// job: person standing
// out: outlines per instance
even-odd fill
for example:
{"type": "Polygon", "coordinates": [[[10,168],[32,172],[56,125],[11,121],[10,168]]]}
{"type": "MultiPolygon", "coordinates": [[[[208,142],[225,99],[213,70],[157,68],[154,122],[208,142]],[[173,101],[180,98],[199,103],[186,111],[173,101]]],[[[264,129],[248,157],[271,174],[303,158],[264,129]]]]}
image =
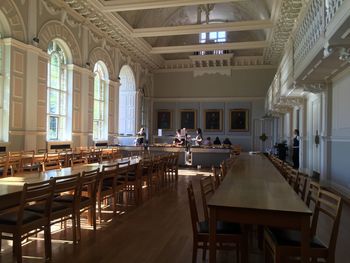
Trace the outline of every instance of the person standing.
{"type": "Polygon", "coordinates": [[[294,130],[293,147],[293,154],[292,158],[293,162],[293,168],[295,169],[299,169],[299,147],[300,145],[299,130],[297,129],[294,130]]]}
{"type": "Polygon", "coordinates": [[[195,140],[195,144],[197,145],[201,145],[203,141],[202,131],[199,127],[196,132],[197,132],[197,134],[194,140],[195,140]]]}

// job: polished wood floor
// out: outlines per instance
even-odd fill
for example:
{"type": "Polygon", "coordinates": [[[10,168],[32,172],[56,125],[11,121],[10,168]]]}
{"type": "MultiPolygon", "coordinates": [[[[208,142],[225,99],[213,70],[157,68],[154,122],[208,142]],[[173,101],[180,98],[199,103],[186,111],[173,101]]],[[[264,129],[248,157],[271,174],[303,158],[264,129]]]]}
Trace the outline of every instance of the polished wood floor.
{"type": "MultiPolygon", "coordinates": [[[[192,252],[192,232],[187,198],[186,185],[189,180],[193,180],[196,193],[197,201],[199,202],[199,178],[208,174],[202,170],[180,170],[178,185],[167,189],[138,207],[121,208],[120,214],[114,218],[109,212],[103,215],[109,222],[102,223],[95,233],[86,226],[82,231],[82,241],[77,245],[72,244],[71,229],[61,230],[59,226],[55,226],[53,232],[53,262],[61,263],[76,262],[88,263],[92,262],[107,263],[111,262],[130,263],[182,263],[191,262],[192,252]]],[[[350,239],[349,232],[350,212],[349,207],[345,204],[339,234],[336,263],[346,263],[347,255],[350,239]]],[[[44,248],[40,236],[36,239],[31,239],[23,248],[24,262],[43,262],[44,248]]],[[[11,242],[2,241],[3,250],[0,258],[0,262],[13,262],[11,251],[11,242]]],[[[263,263],[262,254],[253,243],[250,249],[249,262],[256,263],[263,263]]],[[[235,262],[235,252],[219,251],[218,256],[218,262],[235,262]]],[[[201,249],[198,253],[198,262],[202,262],[201,257],[201,249]]],[[[324,222],[323,227],[325,233],[328,223],[324,222]]],[[[198,202],[199,213],[203,212],[198,202]]]]}

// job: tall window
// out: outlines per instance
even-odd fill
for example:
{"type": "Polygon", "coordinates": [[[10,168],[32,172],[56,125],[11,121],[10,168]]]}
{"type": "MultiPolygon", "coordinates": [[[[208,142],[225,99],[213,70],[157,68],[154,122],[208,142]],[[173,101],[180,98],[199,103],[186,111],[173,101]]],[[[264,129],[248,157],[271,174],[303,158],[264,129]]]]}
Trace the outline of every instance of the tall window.
{"type": "Polygon", "coordinates": [[[48,48],[48,53],[50,56],[48,68],[48,83],[47,94],[48,98],[47,115],[47,122],[48,126],[47,139],[50,140],[58,140],[62,141],[70,139],[70,136],[68,126],[68,95],[69,97],[67,78],[68,80],[67,65],[67,57],[61,45],[56,41],[51,41],[48,48]]]}
{"type": "Polygon", "coordinates": [[[93,140],[107,140],[108,138],[108,79],[108,75],[106,67],[103,62],[100,61],[95,64],[94,73],[95,73],[94,84],[94,96],[93,131],[93,140]]]}
{"type": "MultiPolygon", "coordinates": [[[[226,35],[227,35],[225,31],[220,31],[218,32],[200,33],[199,40],[199,42],[203,44],[208,43],[221,43],[226,42],[226,35]]],[[[215,50],[214,49],[213,54],[222,54],[225,52],[222,50],[215,50]]],[[[207,54],[209,52],[201,51],[200,54],[203,55],[207,54]]]]}
{"type": "Polygon", "coordinates": [[[136,87],[134,75],[130,67],[126,65],[122,67],[119,75],[120,79],[121,87],[120,85],[119,100],[119,134],[135,134],[136,114],[136,87]]]}

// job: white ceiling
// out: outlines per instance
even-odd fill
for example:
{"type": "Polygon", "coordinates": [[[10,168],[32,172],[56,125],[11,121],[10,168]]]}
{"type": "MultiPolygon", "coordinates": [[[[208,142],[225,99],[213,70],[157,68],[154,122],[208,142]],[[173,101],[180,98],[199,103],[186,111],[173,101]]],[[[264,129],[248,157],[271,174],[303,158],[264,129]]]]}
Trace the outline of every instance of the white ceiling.
{"type": "Polygon", "coordinates": [[[301,9],[303,0],[171,0],[64,0],[66,6],[78,13],[101,31],[106,34],[133,57],[139,60],[145,65],[154,69],[160,69],[168,60],[187,59],[195,53],[202,50],[209,51],[223,49],[235,57],[248,56],[259,56],[265,65],[275,65],[278,61],[282,51],[301,9]],[[227,44],[216,44],[212,43],[204,45],[199,43],[199,33],[210,31],[227,31],[227,44]]]}

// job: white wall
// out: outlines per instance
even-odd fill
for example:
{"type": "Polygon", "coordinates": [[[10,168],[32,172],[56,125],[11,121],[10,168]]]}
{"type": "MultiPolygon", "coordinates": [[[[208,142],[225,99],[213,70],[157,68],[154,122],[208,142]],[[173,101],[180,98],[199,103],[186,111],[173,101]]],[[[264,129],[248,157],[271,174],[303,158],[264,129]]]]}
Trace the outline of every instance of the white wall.
{"type": "Polygon", "coordinates": [[[330,140],[330,173],[328,176],[328,180],[339,187],[350,192],[350,171],[349,167],[350,153],[350,69],[349,69],[333,81],[332,96],[332,118],[331,127],[332,125],[330,140]]]}

